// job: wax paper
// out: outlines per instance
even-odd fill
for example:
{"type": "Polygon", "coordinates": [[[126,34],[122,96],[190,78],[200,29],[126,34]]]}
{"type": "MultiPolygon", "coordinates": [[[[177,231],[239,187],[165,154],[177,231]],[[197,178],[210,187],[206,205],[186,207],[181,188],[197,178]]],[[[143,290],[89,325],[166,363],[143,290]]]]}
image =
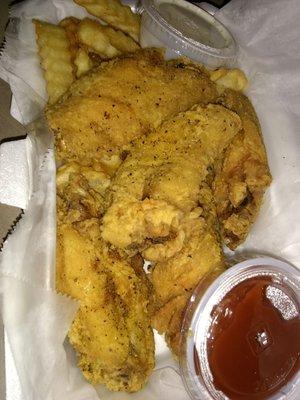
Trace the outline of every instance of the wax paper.
{"type": "MultiPolygon", "coordinates": [[[[164,400],[170,397],[174,400],[185,400],[189,397],[185,393],[178,371],[178,365],[174,362],[161,337],[156,334],[157,352],[157,366],[144,390],[136,394],[111,393],[101,386],[94,388],[85,381],[76,365],[75,353],[64,338],[78,305],[66,297],[56,294],[53,287],[55,250],[55,169],[51,140],[42,121],[32,123],[30,136],[35,154],[28,167],[32,177],[31,197],[24,215],[5,245],[0,257],[3,316],[7,338],[20,382],[22,392],[8,394],[8,400],[80,400],[100,399],[105,400],[164,400]]],[[[238,65],[247,73],[250,82],[247,93],[255,106],[261,123],[274,183],[267,192],[259,217],[246,241],[237,252],[267,254],[287,260],[300,267],[300,136],[297,131],[300,124],[300,40],[300,3],[296,0],[285,2],[277,0],[233,0],[216,15],[234,35],[239,46],[238,65]]],[[[68,15],[82,17],[86,15],[85,11],[70,0],[30,0],[14,7],[11,12],[12,20],[8,27],[5,49],[0,59],[0,77],[9,82],[13,93],[12,114],[23,124],[36,120],[46,102],[45,85],[39,65],[31,18],[38,18],[54,23],[68,15]]],[[[16,378],[7,371],[11,381],[16,378]]]]}

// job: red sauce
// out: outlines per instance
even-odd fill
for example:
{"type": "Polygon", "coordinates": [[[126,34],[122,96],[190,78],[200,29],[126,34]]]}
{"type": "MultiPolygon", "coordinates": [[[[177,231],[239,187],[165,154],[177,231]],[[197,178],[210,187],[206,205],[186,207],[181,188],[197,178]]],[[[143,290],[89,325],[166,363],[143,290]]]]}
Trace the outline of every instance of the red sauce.
{"type": "Polygon", "coordinates": [[[241,283],[232,289],[215,308],[212,313],[213,321],[208,342],[208,360],[216,389],[221,391],[231,399],[263,400],[286,384],[299,369],[300,339],[300,321],[298,305],[293,293],[287,291],[287,289],[272,282],[271,278],[252,278],[241,283]]]}

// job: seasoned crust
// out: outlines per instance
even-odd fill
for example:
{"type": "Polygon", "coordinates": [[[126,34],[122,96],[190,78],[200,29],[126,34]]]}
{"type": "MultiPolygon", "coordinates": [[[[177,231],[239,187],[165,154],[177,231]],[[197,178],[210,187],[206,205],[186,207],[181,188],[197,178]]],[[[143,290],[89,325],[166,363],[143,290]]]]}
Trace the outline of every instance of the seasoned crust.
{"type": "Polygon", "coordinates": [[[234,249],[244,241],[259,211],[265,191],[271,182],[271,177],[265,148],[258,119],[254,109],[251,103],[247,97],[241,93],[227,88],[222,94],[218,102],[231,110],[232,110],[240,116],[242,123],[242,131],[235,137],[217,166],[213,186],[214,196],[216,204],[218,217],[221,225],[222,237],[224,242],[229,248],[234,249]]]}
{"type": "Polygon", "coordinates": [[[180,112],[186,110],[196,103],[202,102],[206,104],[215,101],[217,97],[215,85],[204,71],[187,66],[181,69],[165,62],[163,58],[163,52],[159,50],[148,49],[138,51],[130,56],[120,57],[104,63],[76,81],[54,106],[47,108],[46,113],[49,125],[55,136],[56,148],[56,157],[60,160],[100,159],[105,156],[119,153],[134,139],[156,128],[165,120],[174,116],[180,112]]]}

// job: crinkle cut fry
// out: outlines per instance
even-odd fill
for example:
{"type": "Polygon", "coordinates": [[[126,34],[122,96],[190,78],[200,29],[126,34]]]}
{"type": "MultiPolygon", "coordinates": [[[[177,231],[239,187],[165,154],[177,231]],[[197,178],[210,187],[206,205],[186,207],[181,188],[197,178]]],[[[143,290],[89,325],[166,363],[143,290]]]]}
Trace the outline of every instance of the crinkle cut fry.
{"type": "Polygon", "coordinates": [[[61,27],[45,22],[37,20],[33,20],[35,26],[38,49],[42,67],[44,71],[44,75],[46,82],[47,93],[49,97],[48,102],[50,105],[55,103],[67,90],[74,80],[74,76],[72,62],[72,57],[70,49],[70,43],[66,34],[65,30],[61,27]]]}
{"type": "Polygon", "coordinates": [[[105,59],[108,59],[118,55],[135,51],[139,49],[140,47],[132,38],[121,31],[106,25],[104,25],[97,21],[89,18],[85,18],[81,20],[74,17],[68,17],[59,22],[59,26],[64,28],[70,42],[70,46],[72,61],[77,79],[105,59]]]}
{"type": "Polygon", "coordinates": [[[59,25],[65,29],[67,35],[70,42],[70,47],[72,59],[73,66],[76,78],[78,78],[86,73],[96,65],[100,63],[96,63],[91,57],[88,52],[88,48],[84,44],[80,42],[78,33],[81,22],[81,20],[74,17],[68,17],[60,21],[59,25]]]}
{"type": "Polygon", "coordinates": [[[91,14],[101,19],[110,25],[117,29],[121,30],[129,35],[137,42],[139,41],[140,21],[139,15],[135,14],[131,11],[130,7],[122,5],[119,0],[74,0],[77,4],[83,7],[91,14]]]}
{"type": "Polygon", "coordinates": [[[118,55],[122,53],[132,52],[138,50],[140,47],[133,39],[125,34],[121,31],[108,26],[103,25],[99,22],[88,18],[85,18],[80,22],[78,32],[79,41],[85,45],[93,51],[106,58],[110,58],[113,56],[118,55]]]}
{"type": "Polygon", "coordinates": [[[105,26],[101,25],[102,28],[104,33],[108,36],[111,43],[116,48],[123,53],[132,52],[137,51],[140,47],[140,45],[129,36],[124,33],[120,30],[115,29],[109,26],[105,26]]]}
{"type": "Polygon", "coordinates": [[[78,29],[78,38],[80,42],[86,46],[90,50],[95,52],[104,58],[112,58],[121,54],[119,50],[111,44],[109,37],[105,33],[105,31],[101,28],[101,24],[99,22],[86,18],[80,22],[78,29]]]}

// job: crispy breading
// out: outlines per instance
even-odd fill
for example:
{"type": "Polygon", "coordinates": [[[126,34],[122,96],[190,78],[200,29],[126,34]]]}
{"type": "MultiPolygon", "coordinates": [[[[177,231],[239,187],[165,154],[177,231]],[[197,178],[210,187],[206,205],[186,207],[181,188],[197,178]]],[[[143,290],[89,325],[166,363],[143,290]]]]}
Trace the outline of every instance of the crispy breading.
{"type": "Polygon", "coordinates": [[[104,194],[110,183],[110,177],[103,171],[102,167],[95,163],[90,167],[86,167],[75,162],[71,162],[59,168],[57,172],[57,189],[59,205],[57,209],[58,216],[58,220],[63,222],[66,218],[68,222],[79,221],[93,217],[100,218],[104,211],[104,194]]]}
{"type": "Polygon", "coordinates": [[[103,195],[111,180],[96,163],[92,167],[84,167],[75,162],[60,168],[57,177],[57,211],[58,215],[57,238],[57,262],[56,275],[57,289],[79,301],[80,306],[68,335],[71,342],[78,354],[80,367],[87,380],[94,384],[104,383],[110,390],[132,392],[141,389],[146,382],[154,366],[154,344],[148,307],[151,296],[151,287],[145,276],[142,266],[137,259],[130,260],[122,256],[104,243],[101,237],[100,225],[103,208],[103,195]]]}
{"type": "Polygon", "coordinates": [[[79,365],[86,379],[93,384],[103,383],[111,390],[132,392],[141,389],[145,383],[154,366],[154,345],[148,310],[148,288],[135,272],[130,263],[113,256],[100,238],[100,228],[98,219],[92,219],[70,225],[64,224],[58,226],[57,284],[58,290],[80,301],[80,307],[68,335],[79,356],[79,365]]]}
{"type": "Polygon", "coordinates": [[[116,154],[120,154],[129,142],[135,138],[142,135],[159,126],[164,120],[171,118],[179,112],[186,110],[198,102],[209,103],[217,100],[217,92],[215,86],[204,69],[187,66],[182,63],[175,66],[165,63],[162,52],[152,49],[145,49],[136,52],[129,56],[119,58],[103,63],[92,71],[75,82],[59,103],[46,111],[48,122],[55,135],[57,158],[61,160],[79,159],[100,159],[116,154]]]}
{"type": "Polygon", "coordinates": [[[214,226],[211,226],[201,213],[200,216],[195,212],[187,216],[181,223],[181,228],[184,233],[184,239],[181,249],[168,258],[157,261],[150,274],[150,278],[152,282],[156,301],[152,321],[152,325],[160,334],[165,333],[165,338],[174,355],[179,356],[180,352],[180,331],[186,305],[190,297],[200,280],[205,277],[207,273],[212,273],[216,276],[224,271],[224,261],[221,243],[214,226]]]}
{"type": "Polygon", "coordinates": [[[172,254],[168,254],[167,258],[162,257],[158,258],[155,253],[155,249],[161,255],[162,251],[166,249],[168,242],[160,244],[161,249],[154,248],[152,252],[155,258],[149,254],[149,248],[144,253],[145,257],[155,261],[155,265],[150,272],[150,278],[152,282],[156,301],[155,300],[154,311],[151,325],[161,333],[165,332],[165,338],[167,342],[172,350],[174,355],[179,356],[180,352],[180,336],[181,326],[187,302],[199,281],[204,278],[209,274],[210,279],[219,275],[224,269],[224,262],[215,205],[211,189],[206,183],[202,182],[199,194],[198,203],[199,207],[185,217],[180,228],[184,231],[184,237],[181,248],[172,254]]]}
{"type": "Polygon", "coordinates": [[[234,111],[240,116],[243,128],[240,134],[236,136],[226,151],[223,159],[218,166],[214,183],[214,196],[217,208],[218,217],[220,221],[224,243],[231,249],[235,249],[238,245],[244,241],[257,215],[261,205],[264,193],[271,182],[271,176],[269,168],[265,149],[261,133],[259,122],[254,109],[249,100],[242,93],[228,89],[226,89],[223,93],[219,101],[224,106],[234,111]]]}
{"type": "Polygon", "coordinates": [[[65,31],[62,27],[38,20],[33,20],[35,27],[38,52],[41,60],[41,64],[46,82],[46,88],[48,96],[48,104],[54,104],[69,87],[74,80],[74,75],[72,63],[72,57],[69,40],[65,31]]]}
{"type": "Polygon", "coordinates": [[[138,14],[134,14],[129,7],[124,5],[118,0],[74,0],[77,4],[83,7],[91,14],[101,19],[107,23],[115,28],[120,30],[126,33],[132,37],[137,43],[139,39],[140,23],[140,17],[138,14]]]}
{"type": "Polygon", "coordinates": [[[221,271],[224,266],[222,249],[218,231],[216,212],[211,191],[206,181],[209,176],[209,169],[214,167],[215,162],[223,156],[223,152],[240,130],[241,124],[240,118],[234,113],[219,105],[197,106],[163,123],[157,130],[142,138],[136,140],[128,156],[116,173],[106,195],[108,208],[103,218],[102,235],[104,240],[130,254],[141,252],[144,258],[153,262],[155,266],[151,274],[155,297],[155,312],[153,318],[153,326],[161,333],[165,333],[166,339],[174,354],[178,355],[180,325],[187,300],[199,281],[208,271],[221,271]]]}

